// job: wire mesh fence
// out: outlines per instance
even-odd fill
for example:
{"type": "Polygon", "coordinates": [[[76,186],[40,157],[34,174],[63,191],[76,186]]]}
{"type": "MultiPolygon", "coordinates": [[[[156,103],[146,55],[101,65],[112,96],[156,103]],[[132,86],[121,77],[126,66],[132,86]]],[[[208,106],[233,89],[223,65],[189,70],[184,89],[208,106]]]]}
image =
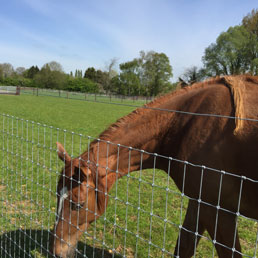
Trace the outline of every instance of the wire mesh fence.
{"type": "Polygon", "coordinates": [[[113,94],[95,93],[87,93],[72,91],[57,90],[53,89],[36,88],[22,87],[21,89],[21,93],[23,94],[39,96],[46,96],[62,98],[80,100],[87,101],[91,101],[105,103],[131,104],[139,106],[143,105],[143,104],[151,102],[154,98],[155,97],[149,96],[133,96],[117,95],[113,94]]]}
{"type": "MultiPolygon", "coordinates": [[[[134,173],[123,173],[119,170],[122,160],[116,159],[117,169],[113,170],[109,167],[109,147],[112,143],[106,142],[107,161],[103,164],[89,156],[80,161],[95,167],[102,166],[107,175],[112,172],[117,178],[123,175],[120,179],[115,181],[111,191],[106,188],[101,188],[100,182],[91,185],[87,173],[86,195],[90,197],[91,190],[100,198],[101,194],[109,197],[108,208],[106,203],[102,216],[98,216],[98,200],[94,199],[95,205],[91,208],[90,198],[82,205],[65,191],[65,187],[72,189],[85,180],[63,172],[64,163],[58,158],[57,142],[61,142],[72,158],[77,157],[88,148],[94,139],[91,137],[8,115],[0,115],[0,162],[1,166],[0,189],[0,257],[53,257],[52,250],[55,241],[62,241],[64,246],[71,243],[69,239],[72,233],[63,231],[64,224],[71,225],[74,231],[81,234],[73,249],[75,257],[181,257],[179,252],[174,255],[175,248],[179,250],[185,232],[194,240],[194,257],[217,257],[216,249],[214,244],[219,245],[230,252],[230,257],[237,257],[241,255],[245,257],[256,257],[257,253],[258,221],[244,216],[240,211],[243,186],[246,181],[258,186],[258,182],[249,178],[232,174],[219,170],[151,153],[153,165],[151,169],[145,170],[141,164],[144,151],[138,150],[125,146],[115,145],[118,158],[123,149],[128,148],[128,167],[130,167],[131,155],[138,155],[140,159],[139,170],[134,173]],[[182,193],[175,185],[170,176],[175,165],[180,167],[185,178],[192,169],[199,170],[200,180],[197,196],[188,196],[184,189],[184,179],[182,183],[182,193]],[[218,236],[217,231],[220,212],[235,216],[235,227],[232,245],[228,246],[217,241],[218,236]],[[233,211],[222,207],[222,189],[226,178],[239,182],[238,203],[233,211]],[[211,221],[215,233],[212,237],[202,231],[198,223],[203,205],[215,210],[215,219],[211,221]],[[217,203],[208,202],[203,195],[205,175],[215,175],[220,179],[216,194],[217,203]],[[195,228],[188,228],[183,224],[190,201],[196,206],[196,213],[192,218],[195,222],[195,228]],[[167,167],[167,174],[157,168],[156,161],[161,158],[167,167]],[[236,228],[239,228],[239,236],[242,249],[237,248],[237,239],[236,228]],[[88,217],[92,217],[91,225],[82,229],[81,225],[88,221],[88,217]],[[61,177],[61,188],[57,187],[60,182],[61,177]],[[200,243],[197,248],[199,237],[200,243]],[[69,180],[70,186],[66,184],[69,180]]],[[[60,257],[69,257],[66,252],[61,250],[60,257]]]]}
{"type": "Polygon", "coordinates": [[[0,86],[0,94],[16,95],[20,95],[20,87],[18,86],[0,86]]]}

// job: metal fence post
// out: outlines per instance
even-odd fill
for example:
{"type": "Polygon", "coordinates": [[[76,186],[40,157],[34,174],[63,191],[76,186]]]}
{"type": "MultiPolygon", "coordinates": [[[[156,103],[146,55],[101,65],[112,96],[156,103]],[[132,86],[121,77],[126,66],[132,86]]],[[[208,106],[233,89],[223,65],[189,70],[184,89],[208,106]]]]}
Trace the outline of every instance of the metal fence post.
{"type": "Polygon", "coordinates": [[[16,95],[20,95],[20,86],[17,86],[16,89],[16,95]]]}

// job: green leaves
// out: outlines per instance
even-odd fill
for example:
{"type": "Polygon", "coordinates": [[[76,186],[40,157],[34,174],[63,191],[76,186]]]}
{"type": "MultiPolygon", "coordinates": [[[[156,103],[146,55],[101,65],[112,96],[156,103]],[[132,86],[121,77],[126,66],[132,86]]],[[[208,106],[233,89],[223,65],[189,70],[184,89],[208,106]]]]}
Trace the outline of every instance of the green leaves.
{"type": "Polygon", "coordinates": [[[37,85],[37,87],[45,88],[62,89],[63,89],[65,84],[66,78],[66,74],[63,72],[59,70],[56,70],[50,67],[49,64],[45,64],[41,69],[35,76],[34,79],[35,85],[37,85]]]}
{"type": "Polygon", "coordinates": [[[209,76],[223,75],[238,74],[249,73],[254,75],[258,75],[257,57],[258,59],[258,34],[257,30],[258,26],[258,11],[253,10],[251,14],[247,15],[243,20],[243,24],[238,26],[230,27],[226,32],[222,32],[217,39],[215,43],[211,44],[208,48],[205,49],[205,54],[203,57],[203,61],[206,72],[209,76]]]}
{"type": "Polygon", "coordinates": [[[98,91],[98,87],[96,83],[87,78],[75,78],[71,77],[68,79],[67,80],[65,89],[69,91],[78,91],[82,92],[97,93],[98,91]]]}
{"type": "Polygon", "coordinates": [[[141,51],[140,54],[140,58],[136,58],[131,61],[121,64],[120,63],[120,68],[121,72],[119,77],[120,81],[119,88],[119,92],[123,92],[128,95],[140,95],[155,96],[162,92],[166,88],[169,81],[172,76],[172,68],[170,64],[169,59],[164,53],[159,53],[152,51],[147,52],[141,51]]]}

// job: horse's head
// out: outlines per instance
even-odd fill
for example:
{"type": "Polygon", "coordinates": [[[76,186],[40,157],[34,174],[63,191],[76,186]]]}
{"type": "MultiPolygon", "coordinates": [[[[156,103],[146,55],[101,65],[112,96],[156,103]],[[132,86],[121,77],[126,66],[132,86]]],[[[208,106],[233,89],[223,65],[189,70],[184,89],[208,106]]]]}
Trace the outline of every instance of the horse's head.
{"type": "Polygon", "coordinates": [[[73,257],[75,247],[81,235],[88,227],[90,223],[100,216],[104,212],[107,205],[108,195],[106,194],[109,190],[112,184],[111,183],[112,175],[97,176],[95,165],[83,160],[80,158],[71,159],[61,144],[57,142],[58,154],[59,158],[66,164],[60,175],[57,187],[57,212],[52,241],[52,251],[55,256],[64,258],[73,257]]]}

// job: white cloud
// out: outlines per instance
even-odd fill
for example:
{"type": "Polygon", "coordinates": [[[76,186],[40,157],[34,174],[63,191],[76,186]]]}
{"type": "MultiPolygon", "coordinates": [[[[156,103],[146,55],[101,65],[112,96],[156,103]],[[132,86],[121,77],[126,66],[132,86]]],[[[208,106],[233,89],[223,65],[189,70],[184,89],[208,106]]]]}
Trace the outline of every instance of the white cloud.
{"type": "Polygon", "coordinates": [[[75,57],[62,57],[58,55],[51,54],[45,51],[29,47],[31,46],[25,47],[19,47],[15,45],[5,44],[0,43],[0,49],[1,63],[6,62],[11,63],[15,67],[24,66],[26,69],[33,65],[37,65],[41,67],[46,63],[54,60],[58,62],[62,65],[66,72],[73,71],[79,68],[84,69],[93,65],[80,57],[73,56],[75,57]]]}
{"type": "MultiPolygon", "coordinates": [[[[6,18],[0,17],[0,21],[3,25],[3,22],[8,29],[10,31],[14,34],[16,34],[18,38],[26,39],[26,40],[30,41],[31,44],[37,44],[42,47],[43,46],[44,47],[53,48],[57,46],[57,40],[51,37],[42,35],[40,32],[36,34],[26,28],[20,24],[15,22],[11,20],[6,18]]],[[[3,39],[1,41],[5,39],[3,37],[3,39]]]]}
{"type": "MultiPolygon", "coordinates": [[[[64,0],[23,0],[26,17],[34,16],[31,22],[26,24],[14,18],[8,18],[0,20],[14,35],[18,35],[21,40],[11,44],[21,58],[26,58],[18,50],[26,52],[27,60],[31,59],[36,64],[55,60],[62,63],[66,71],[77,69],[85,69],[89,66],[103,67],[105,62],[113,57],[117,57],[122,63],[138,56],[140,50],[154,50],[158,52],[163,52],[169,56],[174,72],[175,79],[188,67],[194,65],[201,65],[201,58],[206,47],[213,42],[221,31],[225,30],[237,20],[241,21],[244,10],[239,11],[237,5],[233,5],[231,9],[223,12],[231,3],[227,3],[221,0],[214,2],[202,0],[193,1],[141,0],[124,1],[118,0],[105,1],[101,0],[78,0],[74,1],[64,0]],[[42,29],[37,29],[43,24],[42,29]]],[[[10,45],[11,40],[1,38],[0,43],[6,47],[10,45]]],[[[247,0],[244,5],[252,5],[252,0],[247,0]]]]}

